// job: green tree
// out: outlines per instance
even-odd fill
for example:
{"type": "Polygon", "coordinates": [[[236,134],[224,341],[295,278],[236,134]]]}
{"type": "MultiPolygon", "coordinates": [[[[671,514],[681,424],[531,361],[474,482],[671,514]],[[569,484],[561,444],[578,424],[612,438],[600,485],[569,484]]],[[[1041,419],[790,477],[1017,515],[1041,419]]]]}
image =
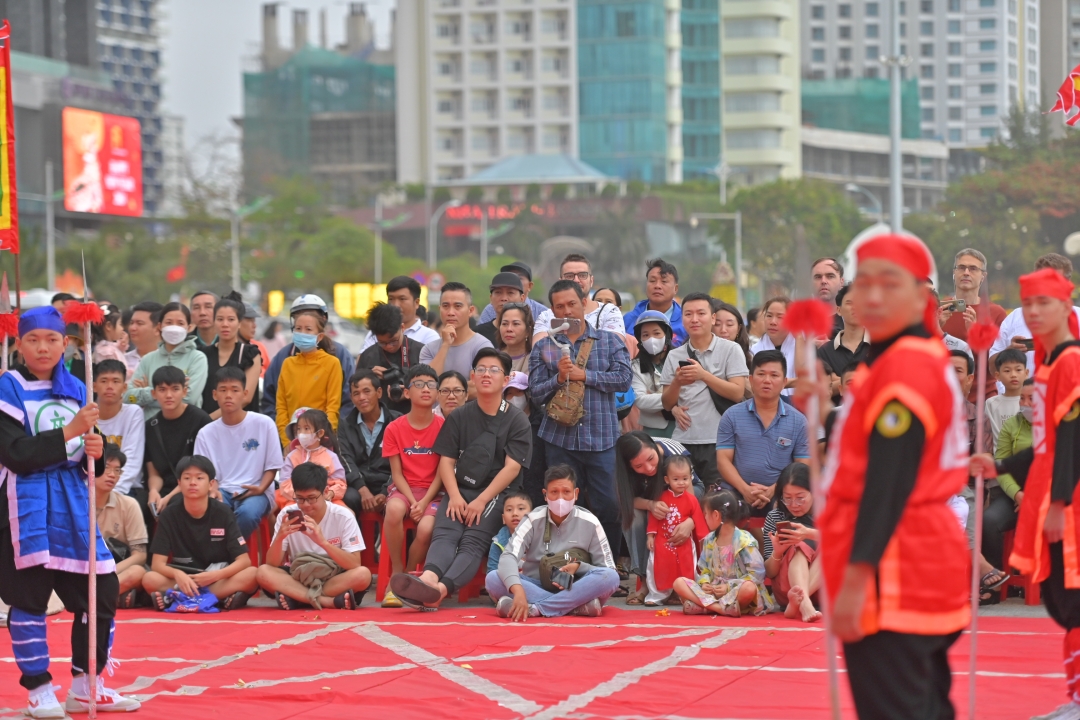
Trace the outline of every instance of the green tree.
{"type": "Polygon", "coordinates": [[[549,195],[549,199],[554,201],[565,200],[569,194],[569,185],[560,183],[552,186],[549,195]]]}
{"type": "Polygon", "coordinates": [[[526,187],[525,194],[525,201],[529,203],[539,202],[542,198],[542,190],[540,184],[532,183],[526,187]]]}
{"type": "Polygon", "coordinates": [[[449,189],[445,187],[440,187],[435,189],[432,198],[432,202],[433,206],[437,207],[451,200],[452,199],[452,195],[449,189]]]}
{"type": "Polygon", "coordinates": [[[466,195],[466,201],[470,203],[477,203],[483,200],[484,194],[484,190],[482,187],[474,186],[468,188],[466,195]]]}
{"type": "Polygon", "coordinates": [[[513,203],[513,196],[510,188],[506,186],[502,186],[497,190],[496,197],[496,201],[499,205],[508,206],[513,203]]]}

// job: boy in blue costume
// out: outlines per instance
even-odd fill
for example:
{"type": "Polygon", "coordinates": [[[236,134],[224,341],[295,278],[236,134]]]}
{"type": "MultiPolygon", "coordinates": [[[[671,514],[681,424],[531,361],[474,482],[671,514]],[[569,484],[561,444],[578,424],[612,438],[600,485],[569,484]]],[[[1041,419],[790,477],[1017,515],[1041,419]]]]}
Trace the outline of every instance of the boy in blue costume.
{"type": "MultiPolygon", "coordinates": [[[[29,310],[20,316],[18,348],[25,363],[0,376],[0,598],[10,605],[9,626],[15,660],[22,673],[20,684],[30,692],[27,713],[31,718],[65,718],[67,712],[88,712],[90,695],[87,677],[89,642],[86,615],[88,609],[89,499],[85,466],[86,456],[99,460],[103,453],[103,438],[93,432],[99,414],[95,403],[83,407],[87,388],[64,368],[65,324],[56,308],[47,306],[29,310]],[[54,590],[75,617],[71,632],[73,682],[64,707],[59,704],[50,673],[45,617],[48,600],[54,590]]],[[[99,532],[94,543],[97,560],[97,710],[102,711],[132,711],[141,704],[105,688],[101,674],[108,662],[118,591],[114,561],[99,532]]]]}

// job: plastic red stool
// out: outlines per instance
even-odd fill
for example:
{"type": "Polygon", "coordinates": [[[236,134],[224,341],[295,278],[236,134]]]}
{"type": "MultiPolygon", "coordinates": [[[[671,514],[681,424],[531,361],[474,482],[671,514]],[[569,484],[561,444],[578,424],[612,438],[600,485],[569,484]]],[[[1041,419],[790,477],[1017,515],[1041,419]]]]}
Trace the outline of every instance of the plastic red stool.
{"type": "Polygon", "coordinates": [[[482,561],[477,573],[469,583],[459,589],[458,598],[458,603],[464,603],[472,598],[480,596],[480,591],[485,585],[486,577],[487,573],[486,568],[487,560],[486,555],[482,561]]]}
{"type": "Polygon", "coordinates": [[[383,513],[374,511],[361,511],[358,518],[365,548],[361,553],[361,565],[367,568],[374,573],[376,569],[376,563],[374,550],[375,544],[375,536],[377,528],[381,527],[383,520],[383,513]]]}
{"type": "MultiPolygon", "coordinates": [[[[376,590],[376,601],[381,603],[384,598],[392,572],[392,565],[386,539],[385,531],[381,536],[381,547],[378,568],[376,590]]],[[[410,517],[404,517],[403,522],[403,528],[405,532],[406,542],[403,543],[402,552],[402,563],[407,562],[408,550],[408,534],[410,530],[415,531],[416,524],[410,517]]]]}
{"type": "Polygon", "coordinates": [[[257,567],[265,563],[267,555],[271,542],[271,533],[269,521],[269,516],[264,516],[256,529],[247,540],[249,558],[251,559],[252,566],[257,567]]]}
{"type": "Polygon", "coordinates": [[[1008,568],[1008,560],[1011,555],[1014,541],[1014,531],[1006,531],[1003,535],[1003,553],[1004,563],[1010,578],[1000,591],[1002,601],[1007,600],[1009,587],[1016,586],[1023,588],[1024,592],[1025,605],[1041,605],[1041,600],[1039,583],[1034,581],[1030,575],[1021,575],[1013,574],[1012,570],[1008,568]]]}

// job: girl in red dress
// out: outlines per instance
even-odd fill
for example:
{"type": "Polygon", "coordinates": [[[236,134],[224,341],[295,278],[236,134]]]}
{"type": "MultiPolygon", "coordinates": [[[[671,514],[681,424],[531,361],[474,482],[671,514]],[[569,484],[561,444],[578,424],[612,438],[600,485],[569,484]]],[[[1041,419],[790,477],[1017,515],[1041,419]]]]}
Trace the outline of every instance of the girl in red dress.
{"type": "Polygon", "coordinates": [[[671,596],[674,580],[679,577],[693,577],[697,561],[697,545],[709,531],[698,502],[692,490],[693,469],[689,456],[675,455],[666,459],[664,467],[664,481],[667,487],[658,499],[667,504],[669,509],[665,520],[659,520],[650,514],[647,527],[647,541],[650,557],[647,579],[649,593],[644,602],[648,605],[659,605],[671,596]],[[687,519],[693,519],[692,538],[676,538],[676,529],[687,519]]]}

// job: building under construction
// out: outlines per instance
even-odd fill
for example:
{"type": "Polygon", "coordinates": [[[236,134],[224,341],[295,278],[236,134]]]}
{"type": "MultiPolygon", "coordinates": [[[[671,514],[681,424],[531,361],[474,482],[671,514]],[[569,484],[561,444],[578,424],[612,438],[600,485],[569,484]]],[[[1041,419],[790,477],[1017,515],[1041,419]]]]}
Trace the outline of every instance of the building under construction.
{"type": "Polygon", "coordinates": [[[243,154],[245,193],[250,198],[265,192],[274,178],[302,175],[324,185],[330,202],[340,205],[361,204],[369,193],[381,183],[396,180],[395,101],[395,72],[390,51],[375,50],[373,26],[361,3],[351,3],[346,20],[346,41],[335,49],[327,48],[325,11],[320,14],[320,44],[312,45],[308,39],[308,12],[300,9],[292,12],[293,47],[283,48],[278,41],[276,2],[263,5],[261,72],[244,74],[243,154]]]}

